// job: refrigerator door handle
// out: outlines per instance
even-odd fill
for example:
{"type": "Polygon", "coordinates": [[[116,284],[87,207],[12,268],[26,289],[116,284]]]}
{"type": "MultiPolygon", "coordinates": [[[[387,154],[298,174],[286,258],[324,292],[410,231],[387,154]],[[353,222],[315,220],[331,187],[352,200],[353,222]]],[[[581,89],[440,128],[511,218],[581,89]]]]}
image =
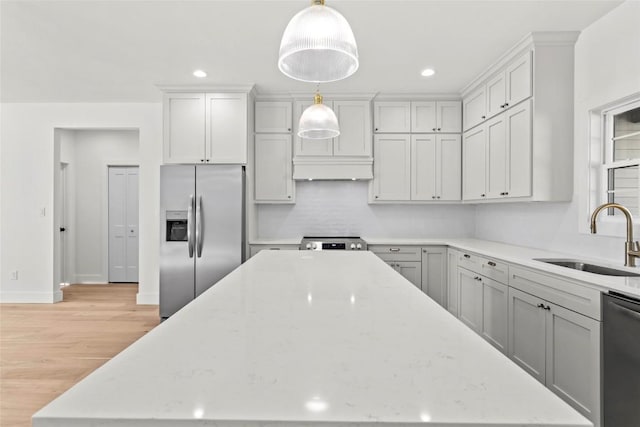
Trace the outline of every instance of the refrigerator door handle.
{"type": "Polygon", "coordinates": [[[194,252],[194,246],[192,229],[193,221],[193,214],[194,196],[190,194],[190,199],[188,207],[187,216],[187,234],[188,248],[189,258],[193,258],[194,252]]]}
{"type": "Polygon", "coordinates": [[[202,254],[202,248],[203,244],[202,239],[202,206],[201,208],[202,202],[202,196],[198,196],[196,207],[196,241],[197,257],[200,258],[202,254]]]}

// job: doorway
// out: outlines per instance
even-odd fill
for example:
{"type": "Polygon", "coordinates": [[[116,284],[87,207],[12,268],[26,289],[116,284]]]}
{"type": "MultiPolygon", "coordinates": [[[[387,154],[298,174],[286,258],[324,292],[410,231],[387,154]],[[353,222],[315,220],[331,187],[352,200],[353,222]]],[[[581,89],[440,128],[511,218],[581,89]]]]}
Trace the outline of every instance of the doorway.
{"type": "Polygon", "coordinates": [[[138,283],[138,249],[139,245],[138,230],[138,213],[139,205],[138,196],[139,168],[135,166],[126,167],[120,166],[108,166],[108,264],[108,282],[119,282],[138,283]]]}

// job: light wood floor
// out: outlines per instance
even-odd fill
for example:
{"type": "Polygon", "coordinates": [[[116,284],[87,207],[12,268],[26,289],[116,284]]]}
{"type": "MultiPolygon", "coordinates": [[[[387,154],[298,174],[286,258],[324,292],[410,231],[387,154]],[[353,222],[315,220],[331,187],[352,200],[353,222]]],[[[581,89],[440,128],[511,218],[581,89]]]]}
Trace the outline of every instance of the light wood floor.
{"type": "Polygon", "coordinates": [[[134,284],[111,284],[107,285],[73,285],[63,288],[63,301],[56,304],[0,304],[0,427],[22,427],[31,426],[31,417],[34,413],[157,325],[159,321],[157,306],[137,306],[135,302],[138,287],[134,284]]]}

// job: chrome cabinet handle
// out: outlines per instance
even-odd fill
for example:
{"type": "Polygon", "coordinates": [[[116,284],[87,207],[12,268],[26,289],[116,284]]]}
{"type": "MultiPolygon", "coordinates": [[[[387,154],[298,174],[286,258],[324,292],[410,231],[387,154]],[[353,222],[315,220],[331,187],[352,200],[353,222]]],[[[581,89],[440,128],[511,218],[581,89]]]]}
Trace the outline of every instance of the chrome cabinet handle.
{"type": "Polygon", "coordinates": [[[400,250],[400,248],[390,248],[389,250],[392,252],[399,252],[400,250]]]}
{"type": "Polygon", "coordinates": [[[202,253],[202,225],[201,202],[202,196],[199,196],[197,201],[196,208],[196,241],[197,257],[201,257],[202,253]]]}
{"type": "Polygon", "coordinates": [[[192,229],[193,225],[193,214],[194,196],[190,194],[190,199],[188,207],[187,218],[187,234],[188,248],[189,258],[193,258],[194,252],[194,246],[192,229]]]}

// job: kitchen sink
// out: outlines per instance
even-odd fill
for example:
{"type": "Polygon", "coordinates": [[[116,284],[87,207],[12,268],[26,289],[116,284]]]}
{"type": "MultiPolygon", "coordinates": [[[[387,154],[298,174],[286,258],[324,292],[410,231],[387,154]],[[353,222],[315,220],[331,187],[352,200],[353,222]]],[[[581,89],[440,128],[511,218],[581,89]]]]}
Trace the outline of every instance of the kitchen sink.
{"type": "Polygon", "coordinates": [[[636,277],[640,277],[640,274],[593,264],[577,260],[565,259],[533,259],[535,260],[555,265],[601,275],[613,276],[636,277]]]}

